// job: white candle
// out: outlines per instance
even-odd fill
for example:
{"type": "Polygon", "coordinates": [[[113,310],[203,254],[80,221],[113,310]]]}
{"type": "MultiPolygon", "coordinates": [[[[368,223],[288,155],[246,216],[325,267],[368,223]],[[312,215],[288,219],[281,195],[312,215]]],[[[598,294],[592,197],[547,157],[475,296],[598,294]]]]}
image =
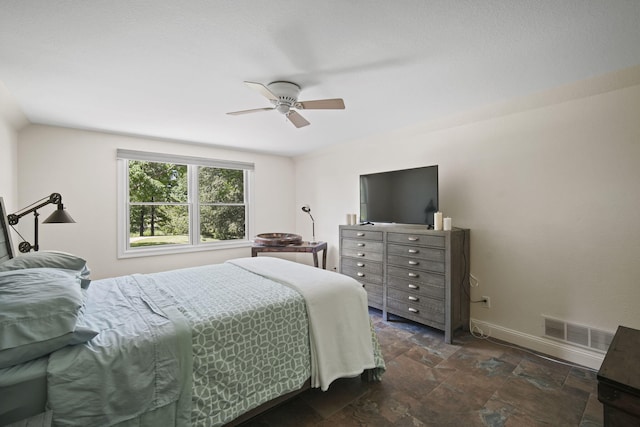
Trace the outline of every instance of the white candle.
{"type": "Polygon", "coordinates": [[[443,229],[446,231],[450,231],[452,228],[452,219],[449,217],[445,217],[443,220],[443,229]]]}
{"type": "Polygon", "coordinates": [[[352,220],[352,215],[348,213],[347,215],[346,213],[346,225],[353,225],[352,220]]]}
{"type": "Polygon", "coordinates": [[[352,225],[356,225],[357,223],[357,216],[354,212],[354,214],[351,214],[351,223],[352,225]]]}
{"type": "Polygon", "coordinates": [[[434,229],[437,230],[442,230],[443,224],[443,216],[442,212],[435,212],[434,215],[434,229]]]}

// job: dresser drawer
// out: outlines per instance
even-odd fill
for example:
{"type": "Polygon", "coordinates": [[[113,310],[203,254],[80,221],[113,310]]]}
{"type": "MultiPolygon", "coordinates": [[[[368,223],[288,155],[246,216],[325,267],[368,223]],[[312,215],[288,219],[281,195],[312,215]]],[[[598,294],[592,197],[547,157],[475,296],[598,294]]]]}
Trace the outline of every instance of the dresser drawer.
{"type": "Polygon", "coordinates": [[[344,239],[343,238],[341,250],[341,255],[345,257],[349,257],[366,260],[382,262],[383,259],[382,246],[381,242],[378,246],[371,246],[359,247],[352,243],[357,241],[355,241],[344,239]]]}
{"type": "Polygon", "coordinates": [[[409,290],[407,292],[396,289],[389,288],[387,292],[387,297],[394,300],[398,301],[402,301],[408,304],[437,304],[444,305],[442,299],[438,300],[421,295],[416,292],[412,292],[409,290]]]}
{"type": "Polygon", "coordinates": [[[356,269],[360,271],[381,275],[383,270],[382,263],[370,261],[343,257],[341,260],[341,269],[343,270],[347,268],[350,269],[356,269]]]}
{"type": "Polygon", "coordinates": [[[383,281],[383,277],[381,273],[375,273],[360,269],[356,267],[343,267],[341,273],[351,277],[361,282],[367,282],[374,283],[382,285],[383,281]]]}
{"type": "Polygon", "coordinates": [[[407,256],[413,258],[433,261],[444,262],[445,258],[445,253],[444,249],[440,249],[428,247],[422,247],[393,244],[388,244],[387,249],[389,255],[407,256]]]}
{"type": "Polygon", "coordinates": [[[365,290],[370,297],[373,296],[380,299],[380,302],[382,302],[383,293],[383,285],[381,284],[367,283],[363,283],[363,286],[365,290]]]}
{"type": "Polygon", "coordinates": [[[399,267],[398,266],[388,265],[387,272],[389,277],[388,280],[390,283],[395,280],[394,278],[409,280],[415,283],[431,284],[437,286],[444,286],[444,276],[440,274],[427,272],[399,267]]]}
{"type": "Polygon", "coordinates": [[[388,255],[387,260],[388,264],[393,265],[415,269],[419,269],[425,271],[431,271],[440,273],[444,273],[445,269],[445,262],[440,262],[427,260],[400,256],[388,255]]]}
{"type": "Polygon", "coordinates": [[[380,231],[371,231],[364,229],[361,230],[343,229],[341,233],[341,237],[355,239],[362,239],[378,241],[383,241],[383,233],[380,231]]]}
{"type": "Polygon", "coordinates": [[[443,285],[432,284],[417,282],[412,280],[390,276],[387,281],[389,295],[399,292],[408,292],[413,295],[435,299],[444,300],[445,298],[445,289],[443,285]]]}
{"type": "Polygon", "coordinates": [[[439,312],[444,312],[444,303],[442,299],[436,299],[421,295],[419,293],[409,290],[405,291],[396,289],[388,289],[387,294],[388,298],[411,305],[418,305],[427,306],[439,312]]]}
{"type": "Polygon", "coordinates": [[[390,313],[416,321],[429,324],[432,326],[441,328],[444,327],[445,321],[445,316],[444,303],[437,301],[423,300],[418,302],[399,300],[388,297],[387,300],[387,309],[390,313]]]}
{"type": "Polygon", "coordinates": [[[378,252],[383,253],[383,243],[381,242],[361,240],[362,239],[343,239],[342,243],[343,249],[352,249],[365,250],[372,252],[378,252]]]}
{"type": "Polygon", "coordinates": [[[415,245],[422,246],[427,246],[445,248],[445,237],[440,235],[415,234],[405,233],[387,233],[387,239],[389,243],[399,243],[415,245]]]}

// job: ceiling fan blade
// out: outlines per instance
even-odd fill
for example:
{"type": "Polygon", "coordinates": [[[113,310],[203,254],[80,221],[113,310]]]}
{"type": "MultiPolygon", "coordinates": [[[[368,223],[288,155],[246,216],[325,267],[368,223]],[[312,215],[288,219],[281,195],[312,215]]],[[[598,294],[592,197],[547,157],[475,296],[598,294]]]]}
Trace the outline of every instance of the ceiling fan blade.
{"type": "Polygon", "coordinates": [[[295,111],[291,110],[286,116],[289,121],[295,126],[298,128],[300,128],[311,124],[304,117],[295,111]]]}
{"type": "Polygon", "coordinates": [[[231,115],[239,115],[257,112],[274,110],[276,108],[274,107],[264,107],[266,108],[261,108],[245,110],[230,112],[226,113],[226,114],[231,115]]]}
{"type": "Polygon", "coordinates": [[[250,88],[257,91],[267,98],[268,99],[273,101],[277,101],[278,97],[271,92],[267,87],[259,83],[245,81],[244,83],[250,88]]]}
{"type": "Polygon", "coordinates": [[[343,99],[339,98],[329,99],[306,101],[303,101],[296,103],[296,108],[305,109],[345,109],[345,105],[343,99]]]}

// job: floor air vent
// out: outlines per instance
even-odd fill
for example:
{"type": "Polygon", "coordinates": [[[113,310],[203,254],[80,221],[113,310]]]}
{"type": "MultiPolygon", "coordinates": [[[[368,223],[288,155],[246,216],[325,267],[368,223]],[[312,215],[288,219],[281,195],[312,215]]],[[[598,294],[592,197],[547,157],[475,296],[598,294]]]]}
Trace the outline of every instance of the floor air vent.
{"type": "Polygon", "coordinates": [[[583,325],[575,324],[549,317],[543,315],[544,323],[544,334],[545,336],[571,344],[589,348],[601,352],[606,352],[613,338],[614,334],[609,332],[588,327],[583,325]]]}

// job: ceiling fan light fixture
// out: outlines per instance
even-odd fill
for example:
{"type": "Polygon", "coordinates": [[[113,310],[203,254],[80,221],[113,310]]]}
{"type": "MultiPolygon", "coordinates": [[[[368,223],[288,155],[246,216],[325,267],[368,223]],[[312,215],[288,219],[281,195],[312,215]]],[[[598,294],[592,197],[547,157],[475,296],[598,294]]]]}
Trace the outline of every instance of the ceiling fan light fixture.
{"type": "Polygon", "coordinates": [[[283,103],[281,103],[277,105],[275,109],[279,112],[283,114],[288,114],[290,110],[290,105],[283,103]]]}

